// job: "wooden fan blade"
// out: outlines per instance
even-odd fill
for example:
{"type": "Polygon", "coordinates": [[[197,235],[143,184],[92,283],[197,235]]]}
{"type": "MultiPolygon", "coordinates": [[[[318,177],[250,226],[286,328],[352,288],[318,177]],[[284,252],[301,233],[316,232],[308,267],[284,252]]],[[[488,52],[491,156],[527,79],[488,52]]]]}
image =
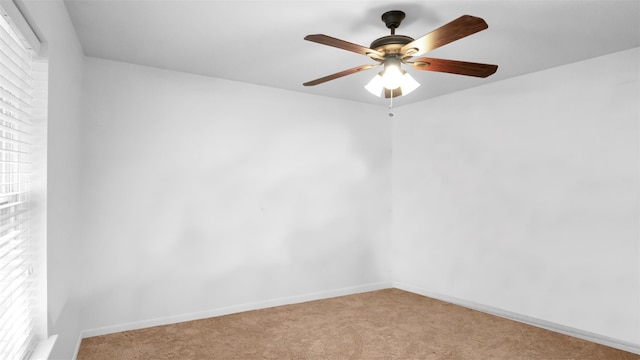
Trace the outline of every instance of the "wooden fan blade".
{"type": "Polygon", "coordinates": [[[481,18],[468,15],[464,15],[421,37],[403,46],[400,51],[401,53],[411,57],[418,56],[442,46],[488,28],[487,23],[481,18]]]}
{"type": "Polygon", "coordinates": [[[345,76],[353,74],[357,72],[379,66],[381,64],[376,64],[372,65],[363,65],[359,66],[349,69],[330,75],[314,80],[306,82],[302,85],[306,86],[313,86],[332,80],[345,76]]]}
{"type": "Polygon", "coordinates": [[[463,75],[486,78],[496,72],[498,65],[485,64],[452,60],[429,58],[419,58],[413,62],[413,67],[416,69],[421,70],[441,72],[463,75]]]}
{"type": "Polygon", "coordinates": [[[325,45],[331,46],[349,51],[368,56],[373,55],[380,57],[384,57],[384,54],[372,49],[359,45],[351,43],[346,41],[321,34],[315,34],[311,35],[308,35],[303,39],[325,45]]]}

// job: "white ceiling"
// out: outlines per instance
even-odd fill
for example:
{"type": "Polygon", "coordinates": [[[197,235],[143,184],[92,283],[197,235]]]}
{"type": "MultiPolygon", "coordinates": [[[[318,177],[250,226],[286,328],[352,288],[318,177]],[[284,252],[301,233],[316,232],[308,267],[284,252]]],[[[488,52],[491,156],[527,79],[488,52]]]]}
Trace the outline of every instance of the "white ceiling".
{"type": "Polygon", "coordinates": [[[394,101],[397,106],[508,78],[640,46],[640,1],[607,0],[603,1],[572,0],[498,1],[481,0],[467,1],[450,0],[442,1],[315,1],[299,0],[277,1],[267,0],[245,1],[193,0],[64,0],[86,56],[116,60],[301,92],[376,104],[386,104],[385,100],[370,95],[363,87],[378,70],[368,70],[312,87],[301,86],[304,82],[360,65],[376,63],[365,56],[303,40],[305,35],[321,33],[368,47],[372,40],[390,34],[379,16],[387,10],[404,10],[408,15],[396,33],[417,38],[465,14],[483,18],[489,25],[488,29],[430,52],[427,56],[500,65],[498,71],[487,79],[407,69],[423,85],[415,92],[394,101]]]}

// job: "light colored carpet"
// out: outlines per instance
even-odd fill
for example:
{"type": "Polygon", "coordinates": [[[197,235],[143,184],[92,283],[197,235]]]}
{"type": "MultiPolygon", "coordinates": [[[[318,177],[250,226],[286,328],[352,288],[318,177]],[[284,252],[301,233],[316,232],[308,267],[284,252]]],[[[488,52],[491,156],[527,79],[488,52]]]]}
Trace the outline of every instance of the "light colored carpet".
{"type": "Polygon", "coordinates": [[[396,289],[388,289],[365,293],[241,313],[83,339],[77,360],[126,359],[403,359],[447,360],[451,359],[566,360],[640,360],[638,355],[593,343],[396,289]]]}

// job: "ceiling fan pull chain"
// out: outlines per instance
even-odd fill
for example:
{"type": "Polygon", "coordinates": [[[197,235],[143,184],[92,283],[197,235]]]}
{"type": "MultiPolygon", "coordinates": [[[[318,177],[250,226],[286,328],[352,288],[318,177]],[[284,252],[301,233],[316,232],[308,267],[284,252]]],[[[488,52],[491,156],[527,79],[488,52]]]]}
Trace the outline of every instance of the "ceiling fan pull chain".
{"type": "Polygon", "coordinates": [[[391,117],[395,116],[394,115],[393,110],[393,89],[390,89],[390,97],[389,112],[388,116],[391,117]]]}

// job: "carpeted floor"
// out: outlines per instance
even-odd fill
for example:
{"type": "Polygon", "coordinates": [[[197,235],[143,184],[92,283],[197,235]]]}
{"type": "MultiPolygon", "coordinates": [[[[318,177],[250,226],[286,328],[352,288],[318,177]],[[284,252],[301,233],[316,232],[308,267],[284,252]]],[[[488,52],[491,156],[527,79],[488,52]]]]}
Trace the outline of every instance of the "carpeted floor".
{"type": "Polygon", "coordinates": [[[443,302],[396,289],[388,289],[365,293],[241,313],[83,339],[77,360],[120,359],[336,359],[436,359],[441,360],[458,359],[613,360],[640,359],[640,355],[630,353],[443,302]]]}

